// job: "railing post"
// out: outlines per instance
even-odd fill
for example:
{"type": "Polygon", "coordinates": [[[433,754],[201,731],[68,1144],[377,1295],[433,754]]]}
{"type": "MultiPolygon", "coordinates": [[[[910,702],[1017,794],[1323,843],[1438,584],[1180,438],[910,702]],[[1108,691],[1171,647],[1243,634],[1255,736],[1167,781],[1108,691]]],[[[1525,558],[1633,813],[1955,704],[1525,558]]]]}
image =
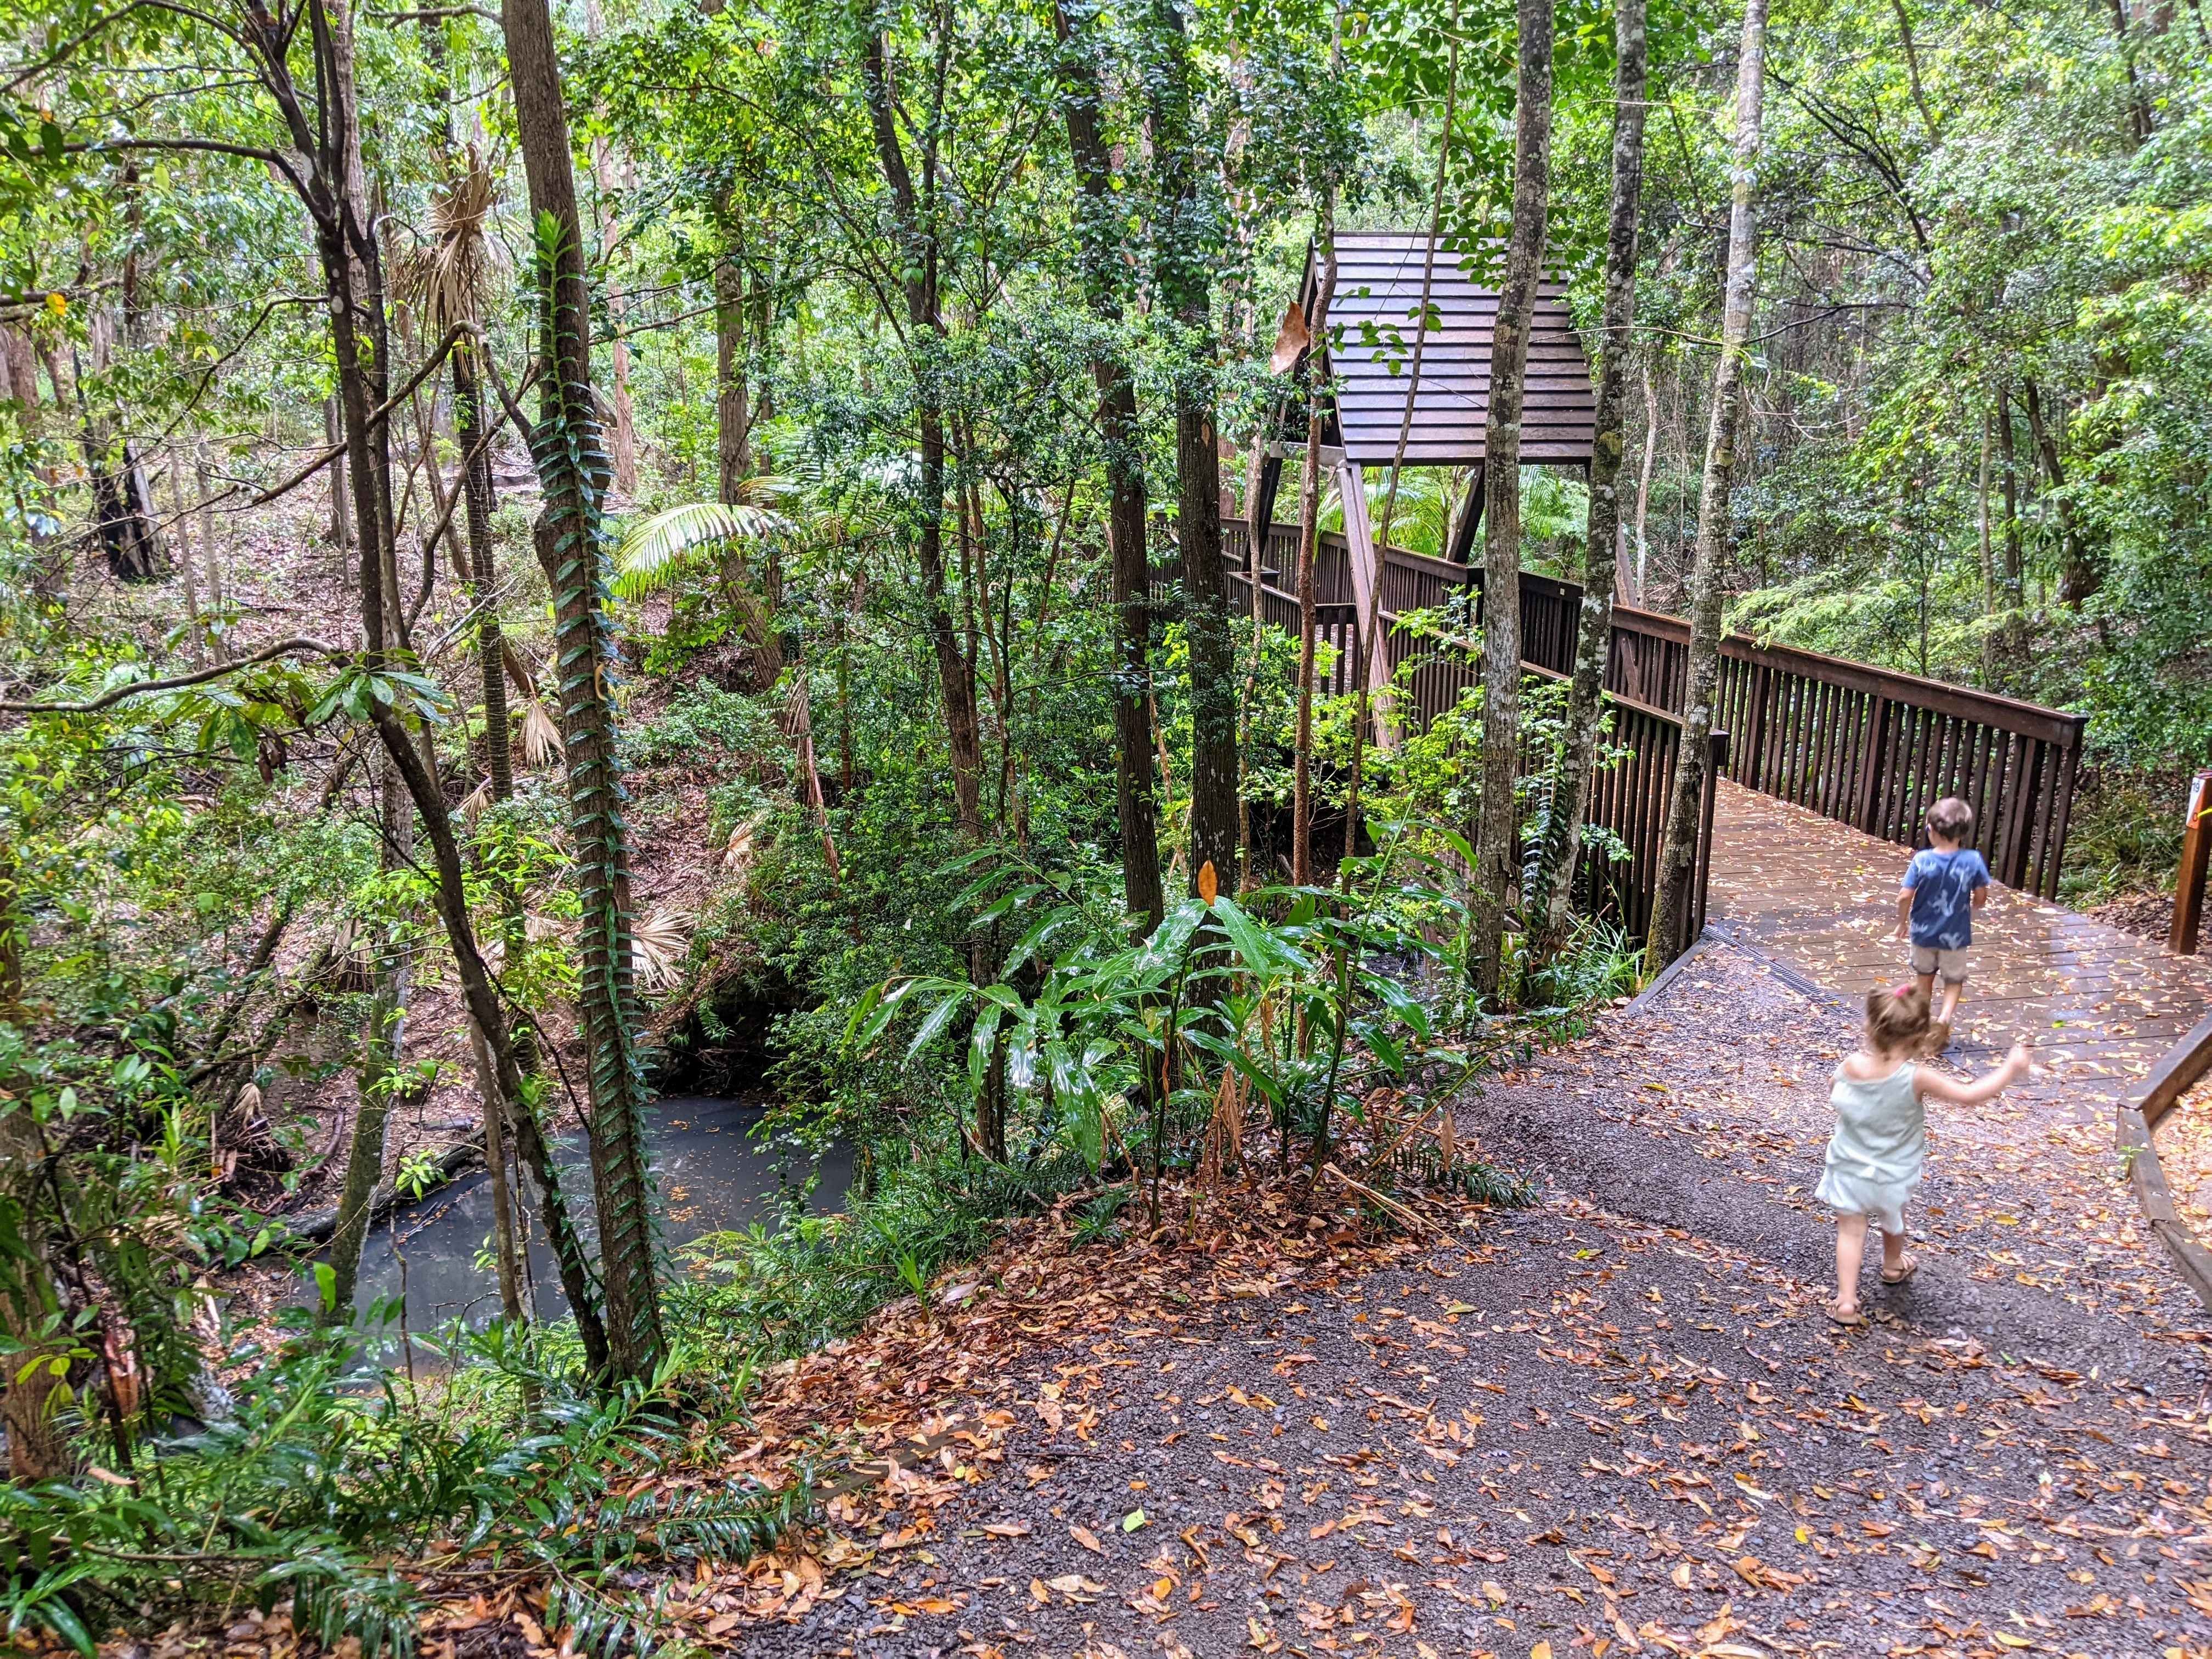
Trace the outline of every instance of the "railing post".
{"type": "Polygon", "coordinates": [[[2197,951],[2208,866],[2212,861],[2212,769],[2198,771],[2191,783],[2187,805],[2169,943],[2173,953],[2191,956],[2197,951]]]}
{"type": "Polygon", "coordinates": [[[1871,698],[1867,717],[1865,746],[1862,755],[1857,787],[1858,799],[1853,803],[1863,832],[1878,838],[1887,839],[1884,807],[1887,792],[1883,783],[1887,770],[1887,756],[1890,703],[1887,698],[1876,693],[1871,698]]]}
{"type": "Polygon", "coordinates": [[[1717,729],[1708,734],[1708,752],[1703,776],[1692,900],[1684,921],[1684,936],[1675,941],[1675,956],[1687,950],[1703,932],[1707,915],[1709,882],[1712,861],[1713,836],[1718,781],[1729,756],[1729,733],[1717,729]]]}

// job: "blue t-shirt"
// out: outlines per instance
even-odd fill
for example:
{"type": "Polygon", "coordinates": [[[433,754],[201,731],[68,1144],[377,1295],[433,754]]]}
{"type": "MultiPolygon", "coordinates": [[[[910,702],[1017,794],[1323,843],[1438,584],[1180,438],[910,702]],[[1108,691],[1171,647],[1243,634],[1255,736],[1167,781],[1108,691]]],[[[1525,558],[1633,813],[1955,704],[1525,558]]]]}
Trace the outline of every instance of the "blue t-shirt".
{"type": "Polygon", "coordinates": [[[1900,885],[1912,895],[1909,929],[1911,944],[1923,948],[1959,949],[1972,944],[1972,892],[1991,884],[1990,873],[1980,853],[1965,848],[1949,854],[1929,848],[1916,853],[1900,885]]]}

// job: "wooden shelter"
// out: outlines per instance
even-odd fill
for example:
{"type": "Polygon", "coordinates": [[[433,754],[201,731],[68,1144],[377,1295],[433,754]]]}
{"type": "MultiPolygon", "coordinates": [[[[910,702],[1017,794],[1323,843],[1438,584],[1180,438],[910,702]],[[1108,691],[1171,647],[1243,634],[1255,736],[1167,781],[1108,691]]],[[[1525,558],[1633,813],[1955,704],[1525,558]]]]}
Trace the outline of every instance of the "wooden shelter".
{"type": "MultiPolygon", "coordinates": [[[[1456,254],[1414,231],[1346,232],[1337,238],[1337,277],[1327,323],[1323,367],[1334,389],[1322,459],[1334,477],[1344,507],[1354,595],[1363,634],[1368,630],[1381,571],[1366,504],[1363,469],[1393,465],[1403,432],[1405,465],[1470,467],[1474,474],[1466,504],[1452,527],[1444,562],[1466,566],[1482,511],[1491,370],[1498,294],[1470,280],[1456,254]],[[1418,378],[1412,372],[1417,346],[1421,358],[1418,378]]],[[[1594,447],[1595,402],[1590,372],[1558,283],[1541,283],[1528,345],[1521,456],[1523,464],[1589,467],[1594,447]]],[[[1279,493],[1285,444],[1277,442],[1263,465],[1251,520],[1269,524],[1279,493]]],[[[1310,249],[1300,294],[1299,308],[1310,319],[1318,294],[1319,270],[1310,249]]],[[[1377,652],[1368,667],[1377,688],[1388,683],[1386,653],[1377,652]]]]}

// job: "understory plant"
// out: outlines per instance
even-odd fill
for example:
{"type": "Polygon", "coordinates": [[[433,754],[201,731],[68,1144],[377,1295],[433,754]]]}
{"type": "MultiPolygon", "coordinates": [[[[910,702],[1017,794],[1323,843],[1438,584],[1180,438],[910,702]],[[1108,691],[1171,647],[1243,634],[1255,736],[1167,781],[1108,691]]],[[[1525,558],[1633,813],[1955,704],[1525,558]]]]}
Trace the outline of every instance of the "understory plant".
{"type": "Polygon", "coordinates": [[[772,1543],[807,1511],[811,1486],[805,1475],[780,1492],[732,1480],[706,1489],[667,1491],[642,1480],[741,1412],[750,1369],[725,1374],[678,1342],[651,1376],[606,1389],[588,1386],[556,1333],[526,1344],[503,1324],[474,1334],[457,1328],[434,1347],[454,1369],[422,1389],[366,1359],[368,1332],[395,1310],[380,1304],[359,1327],[311,1331],[300,1312],[274,1346],[241,1345],[228,1357],[245,1378],[228,1413],[195,1432],[147,1443],[136,1479],[118,1477],[94,1461],[84,1479],[0,1487],[0,1554],[9,1629],[50,1628],[87,1656],[108,1626],[288,1603],[295,1629],[330,1650],[356,1637],[364,1659],[413,1654],[423,1600],[395,1559],[434,1570],[449,1583],[486,1573],[540,1584],[546,1627],[569,1630],[573,1651],[646,1653],[655,1642],[651,1609],[626,1587],[635,1567],[702,1558],[740,1561],[772,1543]]]}

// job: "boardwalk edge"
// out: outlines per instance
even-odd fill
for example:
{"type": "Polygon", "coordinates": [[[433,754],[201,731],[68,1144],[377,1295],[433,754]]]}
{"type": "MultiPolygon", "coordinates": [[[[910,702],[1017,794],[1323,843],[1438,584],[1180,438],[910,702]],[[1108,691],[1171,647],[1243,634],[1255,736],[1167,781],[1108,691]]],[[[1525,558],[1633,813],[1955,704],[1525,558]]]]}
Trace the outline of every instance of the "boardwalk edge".
{"type": "Polygon", "coordinates": [[[1636,996],[1623,1012],[1631,1015],[1643,1012],[1658,1000],[1680,972],[1716,946],[1728,942],[1709,922],[1705,930],[1688,949],[1662,969],[1636,996]]]}
{"type": "Polygon", "coordinates": [[[2124,1095],[2116,1109],[2116,1140],[2140,1206],[2149,1226],[2202,1303],[2212,1310],[2212,1254],[2179,1214],[2158,1157],[2154,1138],[2156,1126],[2190,1088],[2212,1067],[2212,1014],[2208,1014],[2138,1082],[2124,1095]]]}

